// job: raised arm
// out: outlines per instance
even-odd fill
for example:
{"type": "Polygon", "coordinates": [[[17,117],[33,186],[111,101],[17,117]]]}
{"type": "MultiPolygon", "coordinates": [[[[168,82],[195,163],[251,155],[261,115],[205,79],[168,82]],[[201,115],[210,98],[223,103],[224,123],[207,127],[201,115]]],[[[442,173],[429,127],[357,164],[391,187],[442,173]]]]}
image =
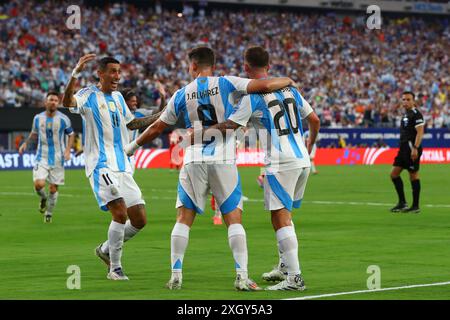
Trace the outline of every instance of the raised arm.
{"type": "Polygon", "coordinates": [[[156,84],[157,87],[161,98],[159,109],[159,111],[162,111],[164,108],[166,104],[166,100],[165,95],[166,97],[166,92],[164,87],[161,82],[158,81],[156,84]]]}
{"type": "Polygon", "coordinates": [[[254,79],[250,81],[247,87],[247,93],[267,93],[275,91],[283,88],[289,86],[295,86],[295,82],[291,79],[287,77],[280,77],[282,78],[260,79],[254,79]]]}
{"type": "Polygon", "coordinates": [[[95,59],[96,55],[94,54],[88,54],[82,57],[81,57],[72,73],[72,75],[65,89],[64,94],[62,101],[62,105],[67,108],[77,107],[77,103],[76,100],[74,96],[75,90],[75,85],[79,76],[80,76],[80,72],[83,70],[86,63],[95,59]]]}
{"type": "Polygon", "coordinates": [[[25,142],[20,146],[18,151],[21,156],[27,148],[28,144],[31,140],[36,140],[37,136],[37,133],[31,131],[25,142]]]}

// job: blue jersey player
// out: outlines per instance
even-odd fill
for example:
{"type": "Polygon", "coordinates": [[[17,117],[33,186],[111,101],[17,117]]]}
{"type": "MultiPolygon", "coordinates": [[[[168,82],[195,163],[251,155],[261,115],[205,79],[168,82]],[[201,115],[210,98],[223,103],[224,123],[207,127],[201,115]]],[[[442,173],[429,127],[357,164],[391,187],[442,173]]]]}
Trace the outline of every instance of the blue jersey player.
{"type": "Polygon", "coordinates": [[[65,115],[57,110],[60,100],[58,93],[54,92],[49,92],[46,97],[45,102],[45,111],[38,114],[34,117],[31,132],[26,142],[20,146],[19,153],[21,154],[26,150],[28,142],[32,139],[38,138],[37,150],[33,172],[34,187],[41,200],[40,201],[39,212],[44,213],[44,221],[49,224],[52,220],[53,212],[58,196],[58,186],[64,185],[64,161],[70,159],[72,146],[74,141],[74,133],[72,128],[70,119],[65,115]],[[45,191],[46,180],[49,184],[49,190],[48,197],[45,191]],[[69,137],[67,145],[65,144],[66,136],[69,137]]]}
{"type": "MultiPolygon", "coordinates": [[[[239,176],[235,162],[235,138],[234,133],[224,144],[214,137],[205,139],[204,143],[187,147],[184,159],[184,165],[180,172],[176,207],[178,211],[177,220],[171,235],[171,258],[172,276],[166,286],[170,289],[180,289],[182,282],[182,267],[184,255],[188,243],[189,233],[197,213],[202,213],[210,189],[214,195],[228,229],[229,244],[235,261],[236,276],[235,289],[243,291],[261,290],[248,276],[247,263],[248,257],[246,239],[246,234],[241,222],[242,208],[242,192],[239,176]]],[[[189,71],[194,80],[186,86],[177,91],[170,100],[164,112],[158,120],[126,148],[128,154],[132,154],[135,149],[157,137],[167,127],[176,123],[178,118],[182,117],[187,128],[192,128],[196,126],[207,127],[224,121],[231,113],[235,102],[240,95],[255,92],[268,92],[284,87],[294,82],[288,78],[280,78],[269,80],[253,80],[234,77],[217,77],[213,76],[215,65],[215,55],[212,49],[205,47],[199,47],[189,51],[189,71]]]]}
{"type": "MultiPolygon", "coordinates": [[[[263,279],[270,281],[281,281],[277,284],[266,289],[269,290],[305,290],[298,257],[298,243],[291,214],[292,208],[300,208],[310,170],[310,161],[309,154],[319,131],[320,121],[309,104],[294,87],[287,87],[267,94],[250,94],[243,97],[226,122],[214,126],[209,130],[218,129],[223,132],[229,129],[237,129],[251,121],[256,129],[263,149],[265,153],[265,165],[264,188],[265,208],[271,212],[272,222],[276,235],[280,259],[278,266],[270,272],[263,274],[263,279]],[[310,130],[310,135],[306,147],[303,141],[301,119],[307,119],[310,130]]],[[[245,69],[250,78],[268,78],[269,60],[269,53],[263,47],[251,47],[245,51],[244,63],[245,69]]]]}

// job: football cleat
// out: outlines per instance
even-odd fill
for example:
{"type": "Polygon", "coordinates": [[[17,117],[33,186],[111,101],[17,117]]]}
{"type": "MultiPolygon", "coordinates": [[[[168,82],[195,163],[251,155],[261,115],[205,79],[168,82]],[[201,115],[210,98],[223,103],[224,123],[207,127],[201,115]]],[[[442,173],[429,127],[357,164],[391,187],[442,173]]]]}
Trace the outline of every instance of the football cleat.
{"type": "Polygon", "coordinates": [[[47,208],[47,199],[41,199],[39,206],[39,211],[41,214],[45,213],[45,212],[47,208]]]}
{"type": "Polygon", "coordinates": [[[249,279],[243,279],[238,275],[235,281],[234,285],[237,291],[260,291],[262,290],[253,280],[249,279]]]}
{"type": "Polygon", "coordinates": [[[306,287],[303,279],[301,275],[296,275],[294,279],[290,281],[289,279],[284,280],[281,282],[275,285],[267,287],[265,290],[272,291],[302,291],[306,290],[306,287]]]}
{"type": "Polygon", "coordinates": [[[170,280],[167,282],[166,287],[167,288],[171,290],[177,290],[181,289],[182,283],[182,278],[180,277],[172,276],[170,280]]]}
{"type": "Polygon", "coordinates": [[[107,276],[107,279],[114,280],[129,280],[129,279],[124,273],[122,269],[123,268],[117,268],[112,271],[109,272],[107,276]]]}
{"type": "Polygon", "coordinates": [[[101,259],[108,267],[108,271],[110,267],[110,258],[109,253],[103,253],[102,249],[101,251],[102,244],[99,245],[99,246],[95,248],[95,255],[101,259]]]}
{"type": "Polygon", "coordinates": [[[395,213],[403,211],[403,210],[408,208],[407,204],[405,203],[399,203],[394,207],[389,210],[393,213],[395,213]]]}
{"type": "Polygon", "coordinates": [[[262,275],[262,279],[266,281],[274,281],[279,282],[285,280],[287,276],[287,272],[284,272],[277,267],[279,266],[275,266],[270,272],[263,273],[262,275]]]}
{"type": "Polygon", "coordinates": [[[44,222],[47,223],[51,223],[52,221],[52,217],[51,215],[47,215],[47,213],[44,217],[44,222]]]}
{"type": "Polygon", "coordinates": [[[420,209],[419,207],[415,207],[411,206],[413,207],[406,208],[401,211],[404,213],[416,213],[416,214],[420,213],[420,209]]]}

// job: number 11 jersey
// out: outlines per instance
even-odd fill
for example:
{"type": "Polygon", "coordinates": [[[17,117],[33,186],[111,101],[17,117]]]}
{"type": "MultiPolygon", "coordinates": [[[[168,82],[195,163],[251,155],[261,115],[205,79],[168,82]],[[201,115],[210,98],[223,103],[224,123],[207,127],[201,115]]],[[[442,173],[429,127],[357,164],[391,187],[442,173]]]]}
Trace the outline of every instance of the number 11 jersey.
{"type": "Polygon", "coordinates": [[[280,90],[266,94],[252,94],[244,96],[228,119],[240,125],[245,126],[251,120],[257,132],[260,144],[265,153],[265,163],[266,167],[269,171],[282,171],[299,168],[305,168],[311,166],[308,152],[303,141],[303,132],[301,120],[307,117],[313,110],[309,103],[303,98],[296,88],[291,87],[287,87],[280,90]]]}
{"type": "MultiPolygon", "coordinates": [[[[171,98],[165,110],[160,117],[160,120],[169,125],[174,125],[177,121],[179,117],[183,117],[187,129],[201,126],[204,128],[223,122],[231,115],[234,107],[242,96],[247,94],[247,87],[251,79],[242,78],[230,76],[222,77],[199,77],[184,87],[178,90],[171,98]]],[[[192,162],[201,163],[225,163],[234,164],[236,156],[236,142],[235,132],[231,130],[225,138],[220,133],[215,131],[212,135],[204,137],[202,144],[196,144],[187,147],[184,158],[184,164],[192,162]]]]}

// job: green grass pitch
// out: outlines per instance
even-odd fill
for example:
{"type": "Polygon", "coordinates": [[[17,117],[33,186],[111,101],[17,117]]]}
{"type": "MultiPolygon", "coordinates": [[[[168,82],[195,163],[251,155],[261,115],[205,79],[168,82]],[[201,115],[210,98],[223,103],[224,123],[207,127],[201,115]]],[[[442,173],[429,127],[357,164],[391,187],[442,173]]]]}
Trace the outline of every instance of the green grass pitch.
{"type": "MultiPolygon", "coordinates": [[[[225,226],[214,226],[211,219],[212,212],[208,205],[204,216],[198,216],[190,234],[190,240],[184,262],[183,290],[174,292],[163,288],[170,275],[170,235],[175,219],[176,212],[174,208],[178,173],[167,170],[138,170],[135,176],[147,202],[148,225],[142,232],[124,246],[123,264],[130,281],[124,283],[106,280],[106,268],[94,254],[94,248],[106,238],[110,215],[99,210],[88,182],[82,170],[66,170],[66,185],[61,188],[52,224],[44,224],[42,216],[37,211],[38,199],[32,190],[32,171],[0,172],[0,299],[268,299],[280,299],[367,289],[368,265],[378,265],[381,270],[381,287],[385,288],[450,281],[450,226],[449,165],[428,165],[421,168],[422,191],[421,200],[422,213],[418,215],[392,214],[387,211],[395,202],[394,190],[389,178],[390,166],[320,167],[320,175],[310,177],[302,207],[293,214],[299,241],[299,253],[302,270],[308,290],[301,292],[235,292],[234,287],[234,264],[228,244],[225,226]],[[78,265],[81,271],[81,290],[68,290],[66,284],[69,275],[66,268],[71,265],[78,265]]],[[[259,278],[277,262],[276,242],[269,215],[263,208],[263,193],[255,181],[260,168],[240,168],[244,194],[251,199],[246,202],[243,220],[248,239],[250,276],[263,287],[269,285],[259,278]]],[[[339,296],[331,299],[450,299],[449,285],[339,296]]],[[[406,173],[403,177],[407,199],[411,200],[411,189],[406,173]]]]}

